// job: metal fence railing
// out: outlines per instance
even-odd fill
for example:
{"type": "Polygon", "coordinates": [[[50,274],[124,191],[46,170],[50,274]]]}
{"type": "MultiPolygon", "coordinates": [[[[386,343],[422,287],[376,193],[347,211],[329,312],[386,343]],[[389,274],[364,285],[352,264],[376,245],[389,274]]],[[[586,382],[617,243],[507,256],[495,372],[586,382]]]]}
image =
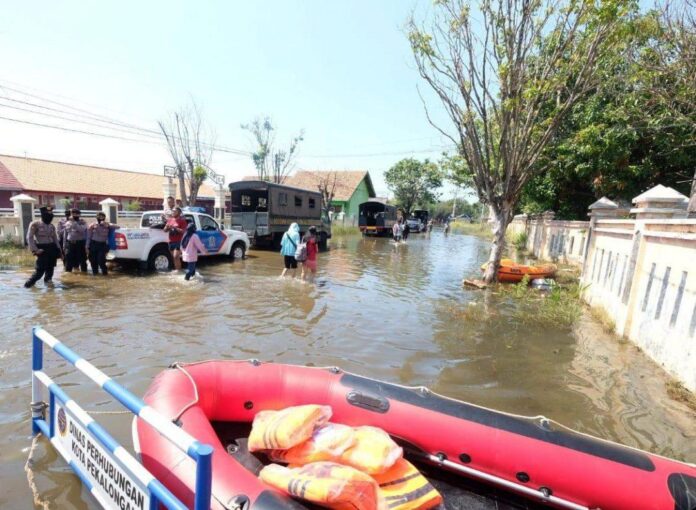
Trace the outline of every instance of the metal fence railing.
{"type": "Polygon", "coordinates": [[[124,448],[71,397],[43,371],[43,348],[45,344],[144,422],[151,426],[196,462],[194,510],[209,510],[211,501],[212,465],[213,447],[201,443],[119,384],[40,327],[34,327],[32,337],[32,433],[46,436],[103,508],[124,508],[123,501],[136,501],[139,508],[154,510],[163,505],[169,509],[186,510],[187,506],[175,496],[134,457],[124,448]],[[47,388],[50,402],[45,403],[44,394],[47,388]],[[118,488],[127,487],[125,496],[118,488]],[[44,415],[48,408],[48,418],[44,415]]]}

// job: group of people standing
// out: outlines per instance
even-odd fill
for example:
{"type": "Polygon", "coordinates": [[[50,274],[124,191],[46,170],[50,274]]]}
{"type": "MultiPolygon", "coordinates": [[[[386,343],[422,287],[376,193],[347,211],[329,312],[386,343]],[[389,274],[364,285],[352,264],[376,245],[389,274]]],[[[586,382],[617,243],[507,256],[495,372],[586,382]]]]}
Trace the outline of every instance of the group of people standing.
{"type": "Polygon", "coordinates": [[[164,231],[169,233],[169,248],[173,261],[176,270],[181,270],[181,260],[187,264],[187,271],[185,275],[185,280],[190,280],[195,274],[199,254],[207,255],[208,253],[199,237],[196,233],[196,225],[192,222],[189,224],[183,216],[182,208],[172,195],[167,198],[167,207],[162,215],[165,222],[164,231]]]}
{"type": "Polygon", "coordinates": [[[93,274],[98,275],[100,268],[103,275],[107,275],[106,257],[109,250],[109,234],[120,226],[106,222],[106,215],[102,212],[97,213],[95,222],[88,225],[81,217],[81,212],[78,208],[66,209],[64,218],[59,221],[57,229],[53,224],[53,208],[49,206],[40,207],[41,219],[31,223],[28,229],[26,238],[29,249],[36,258],[35,271],[23,286],[30,288],[43,277],[46,284],[51,284],[58,257],[63,260],[66,273],[78,269],[86,274],[89,260],[93,274]]]}
{"type": "Polygon", "coordinates": [[[281,274],[281,278],[286,276],[291,270],[291,278],[295,278],[298,262],[302,264],[301,277],[301,281],[313,281],[316,275],[317,267],[317,256],[319,249],[317,235],[317,228],[314,226],[310,226],[307,233],[301,239],[299,225],[293,222],[288,229],[282,236],[280,253],[284,258],[284,268],[281,274]]]}
{"type": "Polygon", "coordinates": [[[397,243],[401,242],[405,242],[410,234],[410,227],[406,221],[401,217],[399,217],[392,227],[393,240],[397,243]]]}

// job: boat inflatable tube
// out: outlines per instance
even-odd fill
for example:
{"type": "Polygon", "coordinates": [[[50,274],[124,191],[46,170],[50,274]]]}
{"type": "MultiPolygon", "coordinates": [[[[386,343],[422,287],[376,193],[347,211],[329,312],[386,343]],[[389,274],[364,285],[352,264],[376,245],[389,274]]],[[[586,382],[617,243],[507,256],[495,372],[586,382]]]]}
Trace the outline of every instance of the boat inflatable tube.
{"type": "MultiPolygon", "coordinates": [[[[409,388],[331,369],[313,368],[253,361],[208,361],[196,364],[176,365],[157,376],[144,397],[144,401],[200,441],[213,446],[212,509],[260,510],[301,509],[306,507],[260,482],[257,472],[227,452],[213,427],[214,422],[239,422],[250,424],[258,412],[308,404],[329,405],[333,411],[332,422],[355,426],[368,425],[382,428],[403,445],[409,459],[431,464],[464,477],[475,478],[553,508],[620,510],[696,510],[696,467],[572,431],[543,418],[528,418],[507,414],[440,396],[424,388],[409,388]]],[[[136,418],[134,425],[134,442],[146,468],[182,501],[191,507],[194,498],[195,462],[143,421],[136,418]]]]}

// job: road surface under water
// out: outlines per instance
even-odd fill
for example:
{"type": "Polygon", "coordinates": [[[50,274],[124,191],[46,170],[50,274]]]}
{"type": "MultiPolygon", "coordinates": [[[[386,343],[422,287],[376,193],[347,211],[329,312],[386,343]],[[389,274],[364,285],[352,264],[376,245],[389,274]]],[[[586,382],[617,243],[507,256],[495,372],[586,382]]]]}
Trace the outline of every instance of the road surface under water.
{"type": "MultiPolygon", "coordinates": [[[[139,278],[132,270],[116,270],[107,278],[57,272],[55,288],[22,289],[28,271],[0,270],[0,456],[0,508],[30,509],[33,499],[23,468],[31,444],[28,406],[30,399],[30,332],[32,325],[41,325],[136,394],[142,395],[155,375],[174,361],[192,361],[213,358],[250,358],[317,366],[338,365],[346,370],[407,385],[425,385],[442,394],[513,413],[545,416],[584,432],[690,462],[696,462],[696,413],[666,396],[664,372],[632,345],[618,341],[587,317],[571,330],[521,325],[514,319],[514,299],[461,288],[462,276],[475,274],[487,255],[487,243],[477,237],[433,233],[431,238],[412,234],[407,245],[395,247],[389,240],[352,237],[333,240],[330,252],[320,254],[318,285],[278,279],[283,258],[273,252],[253,250],[245,261],[201,264],[197,281],[185,282],[182,274],[155,274],[139,278]],[[478,307],[476,313],[458,313],[471,305],[478,307]]],[[[94,502],[71,471],[44,440],[39,442],[34,453],[34,483],[41,498],[52,501],[52,508],[94,508],[94,502]]],[[[102,412],[121,409],[91,383],[48,352],[46,370],[86,409],[102,412]]],[[[103,414],[96,416],[124,445],[130,445],[130,415],[103,414]]]]}

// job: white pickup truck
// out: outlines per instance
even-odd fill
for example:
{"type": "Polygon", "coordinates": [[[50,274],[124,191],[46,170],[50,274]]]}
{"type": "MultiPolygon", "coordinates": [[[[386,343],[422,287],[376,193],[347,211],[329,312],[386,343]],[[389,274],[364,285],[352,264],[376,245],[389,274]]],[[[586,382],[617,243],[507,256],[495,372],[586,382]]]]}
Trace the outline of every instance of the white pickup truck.
{"type": "MultiPolygon", "coordinates": [[[[138,262],[141,269],[160,271],[170,271],[173,267],[173,260],[168,247],[169,234],[163,231],[164,219],[162,211],[148,211],[143,213],[140,223],[140,228],[122,228],[115,231],[115,249],[110,252],[109,258],[115,260],[133,260],[138,262]]],[[[240,230],[224,230],[214,218],[204,213],[184,211],[183,215],[187,222],[195,222],[197,234],[206,248],[210,256],[226,256],[232,259],[243,259],[250,245],[248,235],[240,230]]]]}

